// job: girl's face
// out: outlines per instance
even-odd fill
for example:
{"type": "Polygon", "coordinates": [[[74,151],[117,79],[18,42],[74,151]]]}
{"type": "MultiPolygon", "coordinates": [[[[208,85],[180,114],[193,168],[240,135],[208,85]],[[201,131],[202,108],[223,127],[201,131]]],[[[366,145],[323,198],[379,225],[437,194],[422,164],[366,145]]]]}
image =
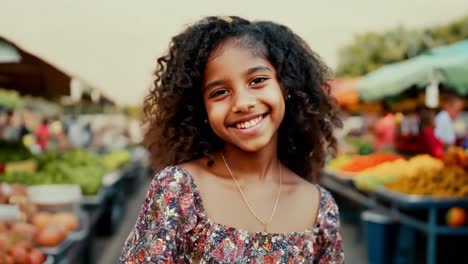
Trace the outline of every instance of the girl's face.
{"type": "Polygon", "coordinates": [[[270,144],[276,144],[278,135],[277,131],[283,119],[285,111],[285,104],[283,94],[276,76],[275,69],[268,60],[260,55],[256,51],[237,45],[235,41],[229,39],[212,53],[206,65],[202,93],[209,123],[215,134],[225,142],[245,151],[256,152],[270,144]]]}

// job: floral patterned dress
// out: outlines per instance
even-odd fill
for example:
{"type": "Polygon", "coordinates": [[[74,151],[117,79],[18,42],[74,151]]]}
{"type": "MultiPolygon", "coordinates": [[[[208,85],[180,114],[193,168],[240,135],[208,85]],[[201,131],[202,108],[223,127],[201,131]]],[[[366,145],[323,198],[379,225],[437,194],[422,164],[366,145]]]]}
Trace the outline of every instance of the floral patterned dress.
{"type": "Polygon", "coordinates": [[[344,256],[341,245],[341,237],[339,231],[339,215],[337,206],[330,193],[318,185],[321,194],[320,207],[315,226],[302,232],[280,233],[250,232],[212,222],[205,214],[200,194],[191,175],[183,168],[176,166],[172,166],[164,169],[157,174],[151,184],[134,228],[127,239],[120,259],[120,263],[134,264],[139,263],[253,263],[257,264],[264,263],[317,263],[321,264],[344,263],[344,256]]]}

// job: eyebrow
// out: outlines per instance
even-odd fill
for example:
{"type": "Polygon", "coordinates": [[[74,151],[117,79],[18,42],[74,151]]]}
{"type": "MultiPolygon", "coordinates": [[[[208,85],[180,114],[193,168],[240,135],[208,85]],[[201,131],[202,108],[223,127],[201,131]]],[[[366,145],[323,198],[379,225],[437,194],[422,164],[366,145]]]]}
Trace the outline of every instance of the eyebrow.
{"type": "Polygon", "coordinates": [[[267,70],[271,72],[273,71],[269,68],[265,66],[257,66],[252,68],[251,67],[248,71],[247,69],[247,72],[245,73],[250,74],[254,73],[258,71],[267,70]]]}
{"type": "MultiPolygon", "coordinates": [[[[257,66],[252,68],[251,68],[246,71],[246,74],[251,74],[260,71],[266,70],[271,72],[273,71],[269,68],[265,66],[257,66]]],[[[205,91],[215,86],[220,85],[226,82],[225,80],[216,80],[206,84],[203,88],[204,92],[205,91]]]]}

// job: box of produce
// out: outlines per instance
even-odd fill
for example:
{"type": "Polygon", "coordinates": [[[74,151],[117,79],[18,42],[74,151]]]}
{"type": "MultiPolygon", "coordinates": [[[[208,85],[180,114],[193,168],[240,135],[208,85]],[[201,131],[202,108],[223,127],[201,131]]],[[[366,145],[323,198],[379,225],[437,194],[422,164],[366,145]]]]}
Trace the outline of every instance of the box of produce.
{"type": "Polygon", "coordinates": [[[36,228],[37,232],[35,239],[35,243],[39,246],[43,248],[50,248],[43,251],[57,251],[56,247],[60,246],[62,247],[65,245],[59,245],[66,240],[70,240],[76,232],[80,232],[83,228],[77,215],[72,213],[66,212],[53,213],[42,211],[35,214],[31,219],[31,224],[36,228]]]}
{"type": "Polygon", "coordinates": [[[38,165],[37,161],[33,159],[29,159],[29,160],[10,162],[6,163],[5,165],[4,172],[8,173],[21,172],[35,172],[37,169],[38,165]]]}
{"type": "Polygon", "coordinates": [[[385,188],[394,192],[403,194],[419,196],[420,197],[453,198],[464,198],[468,197],[468,174],[462,168],[454,167],[442,167],[438,169],[429,169],[426,167],[409,175],[402,175],[395,180],[385,185],[385,188]]]}
{"type": "Polygon", "coordinates": [[[0,221],[5,220],[9,220],[9,221],[17,219],[20,213],[20,210],[18,205],[2,204],[0,204],[0,221]]]}
{"type": "Polygon", "coordinates": [[[80,149],[77,149],[72,151],[60,154],[56,153],[46,153],[38,157],[40,165],[39,177],[44,185],[52,183],[57,184],[78,184],[81,188],[83,195],[94,195],[98,193],[102,186],[102,179],[105,173],[105,169],[100,157],[88,151],[80,149]]]}
{"type": "Polygon", "coordinates": [[[22,263],[41,264],[46,261],[46,255],[38,249],[34,239],[37,234],[37,230],[33,225],[23,222],[10,222],[0,221],[0,263],[22,263]]]}
{"type": "Polygon", "coordinates": [[[392,182],[401,177],[409,177],[428,170],[437,172],[443,168],[443,162],[428,155],[418,155],[408,160],[400,159],[384,162],[376,166],[364,170],[358,173],[354,179],[354,183],[357,188],[363,191],[372,192],[383,186],[392,182]]]}
{"type": "Polygon", "coordinates": [[[111,172],[109,171],[114,171],[121,168],[125,165],[128,164],[131,158],[129,151],[125,150],[117,150],[105,154],[101,156],[101,159],[106,171],[111,172]]]}
{"type": "Polygon", "coordinates": [[[28,191],[29,199],[41,210],[52,212],[66,212],[77,213],[82,199],[82,195],[80,186],[75,184],[52,184],[48,185],[42,185],[32,186],[28,187],[28,191]]]}
{"type": "Polygon", "coordinates": [[[10,208],[4,212],[10,217],[4,220],[0,220],[0,263],[49,263],[51,258],[47,258],[49,262],[46,259],[47,252],[57,252],[57,249],[62,249],[73,240],[84,230],[83,224],[79,219],[76,214],[65,212],[54,213],[38,210],[38,206],[32,202],[28,195],[28,191],[26,186],[18,184],[10,184],[2,183],[0,186],[0,207],[10,208]],[[11,208],[16,208],[13,213],[11,208]],[[12,213],[17,216],[13,217],[12,213]]]}

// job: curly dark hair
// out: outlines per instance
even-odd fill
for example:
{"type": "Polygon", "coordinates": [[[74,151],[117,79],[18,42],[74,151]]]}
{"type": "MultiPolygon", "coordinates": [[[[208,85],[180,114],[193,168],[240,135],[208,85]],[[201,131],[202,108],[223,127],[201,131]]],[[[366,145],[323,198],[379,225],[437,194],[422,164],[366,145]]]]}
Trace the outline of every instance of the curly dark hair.
{"type": "Polygon", "coordinates": [[[234,39],[246,47],[261,53],[275,68],[280,85],[291,97],[286,102],[285,116],[279,129],[278,156],[287,167],[302,177],[315,182],[329,150],[336,150],[336,140],[333,135],[333,128],[342,124],[337,115],[336,100],[331,96],[328,81],[330,71],[304,41],[287,27],[272,22],[264,21],[252,22],[236,16],[214,17],[205,18],[190,26],[186,30],[172,38],[169,50],[164,56],[158,58],[154,86],[145,99],[144,105],[145,119],[148,130],[144,141],[151,154],[156,169],[207,156],[209,161],[213,162],[213,153],[221,149],[224,144],[204,121],[206,117],[206,113],[201,92],[205,66],[212,52],[225,40],[234,39]]]}

